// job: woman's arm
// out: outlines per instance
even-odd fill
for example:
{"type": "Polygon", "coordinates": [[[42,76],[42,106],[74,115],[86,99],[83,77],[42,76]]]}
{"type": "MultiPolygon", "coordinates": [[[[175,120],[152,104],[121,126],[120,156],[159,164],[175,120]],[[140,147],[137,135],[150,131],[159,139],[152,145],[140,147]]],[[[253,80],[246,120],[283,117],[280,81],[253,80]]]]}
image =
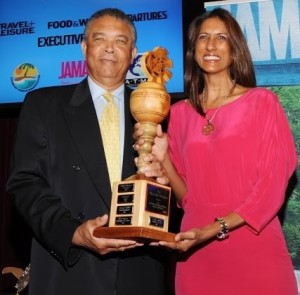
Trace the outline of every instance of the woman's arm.
{"type": "Polygon", "coordinates": [[[230,237],[230,233],[231,231],[240,227],[245,224],[244,220],[238,213],[232,212],[224,216],[218,216],[218,219],[222,220],[214,220],[209,224],[200,228],[192,228],[186,231],[178,233],[175,237],[175,241],[173,242],[160,241],[159,245],[166,247],[170,249],[185,252],[194,247],[205,242],[215,240],[217,239],[222,240],[230,237]]]}

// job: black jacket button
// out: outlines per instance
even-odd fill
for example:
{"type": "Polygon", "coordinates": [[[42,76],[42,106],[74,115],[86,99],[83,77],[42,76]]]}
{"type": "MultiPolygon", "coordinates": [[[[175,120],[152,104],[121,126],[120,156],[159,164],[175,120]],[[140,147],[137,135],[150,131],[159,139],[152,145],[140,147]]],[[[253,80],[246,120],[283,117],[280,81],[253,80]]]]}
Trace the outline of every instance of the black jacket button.
{"type": "Polygon", "coordinates": [[[80,166],[78,165],[74,165],[72,166],[73,170],[77,172],[81,170],[80,166]]]}

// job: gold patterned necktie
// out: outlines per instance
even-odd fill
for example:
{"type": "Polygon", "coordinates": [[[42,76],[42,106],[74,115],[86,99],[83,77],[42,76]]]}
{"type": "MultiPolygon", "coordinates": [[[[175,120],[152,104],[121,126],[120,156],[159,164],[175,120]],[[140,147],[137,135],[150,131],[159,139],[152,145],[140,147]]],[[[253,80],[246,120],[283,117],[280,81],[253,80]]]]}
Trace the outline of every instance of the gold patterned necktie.
{"type": "Polygon", "coordinates": [[[119,111],[116,104],[114,100],[114,96],[110,93],[106,93],[102,96],[107,100],[107,104],[104,108],[100,121],[100,127],[105,153],[109,174],[111,185],[112,186],[114,181],[120,181],[120,120],[119,111]]]}

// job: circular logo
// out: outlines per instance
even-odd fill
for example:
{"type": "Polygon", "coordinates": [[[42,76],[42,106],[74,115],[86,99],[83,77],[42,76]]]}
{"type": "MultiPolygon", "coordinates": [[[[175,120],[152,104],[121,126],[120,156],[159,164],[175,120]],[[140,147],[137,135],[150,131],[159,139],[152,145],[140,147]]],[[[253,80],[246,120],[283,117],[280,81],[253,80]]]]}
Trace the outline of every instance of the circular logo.
{"type": "Polygon", "coordinates": [[[25,63],[18,65],[14,70],[13,75],[11,79],[13,86],[17,89],[21,91],[28,91],[34,88],[37,84],[39,80],[39,76],[37,68],[33,65],[29,63],[25,63]]]}

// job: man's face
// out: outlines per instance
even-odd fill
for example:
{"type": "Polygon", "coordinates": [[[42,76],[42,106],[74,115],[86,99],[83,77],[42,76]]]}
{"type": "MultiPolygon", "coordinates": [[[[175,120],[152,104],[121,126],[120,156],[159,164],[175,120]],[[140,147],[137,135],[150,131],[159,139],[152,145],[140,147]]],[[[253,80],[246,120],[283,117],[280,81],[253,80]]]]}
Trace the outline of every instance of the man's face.
{"type": "Polygon", "coordinates": [[[105,88],[114,87],[123,84],[129,67],[133,60],[136,54],[136,49],[133,42],[134,35],[129,25],[122,21],[110,16],[105,16],[92,22],[87,32],[87,37],[82,43],[82,49],[86,59],[89,73],[91,77],[96,83],[105,88]]]}

